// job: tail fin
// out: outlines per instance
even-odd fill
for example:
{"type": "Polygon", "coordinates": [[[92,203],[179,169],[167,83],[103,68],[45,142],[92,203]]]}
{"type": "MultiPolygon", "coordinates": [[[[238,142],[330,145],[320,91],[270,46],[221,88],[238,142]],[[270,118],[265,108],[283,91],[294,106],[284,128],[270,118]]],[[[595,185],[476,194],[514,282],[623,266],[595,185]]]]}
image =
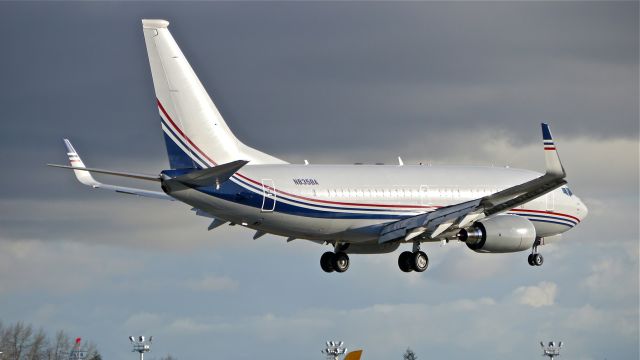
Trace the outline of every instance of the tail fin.
{"type": "Polygon", "coordinates": [[[238,159],[247,160],[254,164],[286,163],[281,160],[245,145],[234,136],[173,38],[168,29],[169,22],[164,20],[146,20],[142,20],[145,41],[160,115],[170,162],[171,168],[183,168],[187,167],[200,168],[214,166],[219,163],[227,163],[238,159]]]}

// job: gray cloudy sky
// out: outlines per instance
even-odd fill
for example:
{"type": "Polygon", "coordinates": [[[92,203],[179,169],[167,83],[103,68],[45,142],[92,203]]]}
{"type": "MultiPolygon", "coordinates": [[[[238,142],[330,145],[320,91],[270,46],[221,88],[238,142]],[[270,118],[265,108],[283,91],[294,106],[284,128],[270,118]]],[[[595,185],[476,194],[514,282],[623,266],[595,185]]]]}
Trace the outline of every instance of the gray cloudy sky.
{"type": "Polygon", "coordinates": [[[106,359],[130,359],[128,334],[156,335],[155,357],[170,353],[183,360],[202,355],[233,359],[318,357],[324,340],[342,339],[352,348],[365,348],[364,359],[398,359],[409,345],[422,358],[538,359],[538,340],[565,340],[567,357],[578,359],[638,359],[638,238],[638,96],[638,2],[566,2],[294,3],[290,2],[192,3],[0,3],[0,103],[2,110],[0,157],[5,165],[0,190],[0,317],[5,322],[23,320],[52,331],[60,329],[95,340],[106,359]],[[459,245],[427,245],[432,267],[424,274],[403,274],[396,267],[396,255],[353,256],[351,270],[340,276],[323,274],[317,264],[324,247],[270,236],[252,242],[250,231],[230,227],[207,233],[207,221],[192,214],[185,205],[93,192],[76,183],[70,173],[44,167],[45,162],[65,162],[61,137],[70,137],[89,165],[155,173],[167,166],[140,22],[141,17],[170,19],[172,32],[232,128],[244,142],[293,162],[393,162],[398,154],[408,162],[510,165],[534,169],[542,168],[538,122],[550,121],[572,186],[590,207],[590,217],[555,245],[544,248],[545,266],[533,269],[526,264],[526,254],[478,255],[459,245]]]}

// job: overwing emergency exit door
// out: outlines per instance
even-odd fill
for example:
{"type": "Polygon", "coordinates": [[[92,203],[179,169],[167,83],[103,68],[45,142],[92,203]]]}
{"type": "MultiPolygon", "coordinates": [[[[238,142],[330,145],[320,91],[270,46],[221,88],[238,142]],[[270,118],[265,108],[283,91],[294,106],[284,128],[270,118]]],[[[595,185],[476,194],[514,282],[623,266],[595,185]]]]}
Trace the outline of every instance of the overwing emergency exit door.
{"type": "Polygon", "coordinates": [[[261,208],[261,212],[270,212],[274,211],[276,203],[277,194],[275,188],[273,179],[262,179],[263,199],[261,208]]]}

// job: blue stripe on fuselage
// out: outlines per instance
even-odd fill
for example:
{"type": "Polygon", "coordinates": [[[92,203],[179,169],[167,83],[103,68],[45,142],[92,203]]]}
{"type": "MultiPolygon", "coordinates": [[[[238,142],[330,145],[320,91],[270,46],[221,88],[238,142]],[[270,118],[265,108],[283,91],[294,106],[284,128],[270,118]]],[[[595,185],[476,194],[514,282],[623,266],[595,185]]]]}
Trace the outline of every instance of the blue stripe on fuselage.
{"type": "Polygon", "coordinates": [[[171,169],[189,168],[193,168],[197,166],[190,156],[183,151],[167,134],[163,132],[169,162],[171,169]]]}
{"type": "MultiPolygon", "coordinates": [[[[313,209],[293,204],[285,203],[276,199],[276,202],[274,211],[276,212],[299,216],[321,218],[348,219],[400,219],[409,217],[413,215],[375,214],[365,214],[350,212],[339,212],[327,210],[313,209]]],[[[217,198],[239,204],[256,208],[258,210],[262,208],[263,196],[262,191],[258,192],[252,191],[241,186],[232,181],[226,181],[216,191],[215,187],[203,187],[195,189],[196,190],[217,198]]]]}
{"type": "Polygon", "coordinates": [[[556,221],[545,220],[537,219],[527,219],[533,222],[540,222],[556,224],[566,226],[570,228],[574,227],[568,224],[564,223],[563,223],[556,221]]]}
{"type": "MultiPolygon", "coordinates": [[[[288,201],[293,202],[297,204],[324,208],[328,210],[345,210],[350,211],[354,210],[365,211],[388,212],[393,211],[401,211],[408,212],[412,211],[410,205],[403,209],[391,208],[382,208],[360,207],[356,209],[338,205],[329,205],[316,203],[294,198],[290,196],[282,196],[284,198],[288,201]]],[[[250,188],[260,194],[262,200],[262,194],[263,189],[237,176],[233,176],[233,179],[250,188]]],[[[189,149],[190,147],[181,140],[167,123],[161,118],[165,126],[172,134],[175,139],[185,148],[189,149]]],[[[165,139],[173,144],[180,152],[186,156],[188,155],[165,134],[165,139]]],[[[192,154],[197,160],[206,165],[209,164],[205,161],[195,152],[192,152],[192,154]]],[[[207,191],[206,188],[199,190],[210,194],[208,195],[216,196],[215,192],[207,191]]],[[[202,168],[195,162],[193,162],[198,169],[202,168]]],[[[397,217],[399,215],[388,215],[397,217]]],[[[259,208],[262,205],[261,199],[259,208]]]]}
{"type": "MultiPolygon", "coordinates": [[[[196,190],[217,198],[235,203],[260,209],[262,208],[263,194],[263,190],[236,177],[233,178],[251,189],[248,189],[232,181],[227,181],[222,184],[218,190],[214,187],[206,187],[196,188],[196,190]]],[[[382,215],[347,213],[310,209],[300,206],[284,203],[276,199],[276,205],[274,211],[299,216],[323,218],[360,219],[398,219],[408,217],[407,215],[382,215]]],[[[194,161],[168,136],[164,134],[166,143],[173,146],[172,150],[176,154],[182,156],[189,157],[189,169],[196,165],[196,169],[202,168],[194,161]]],[[[175,133],[163,120],[164,125],[172,134],[174,138],[182,144],[185,148],[189,148],[175,133]]],[[[172,177],[186,173],[189,171],[165,171],[164,173],[172,177]]],[[[301,204],[310,205],[304,202],[287,198],[287,200],[301,204]]],[[[345,209],[343,210],[354,210],[349,208],[332,207],[327,210],[345,209]]],[[[208,164],[200,158],[197,154],[193,153],[192,155],[205,164],[208,164]]],[[[387,209],[366,209],[377,211],[390,211],[387,209]]]]}
{"type": "Polygon", "coordinates": [[[555,220],[560,221],[564,221],[574,226],[578,224],[576,221],[557,216],[547,215],[540,215],[533,213],[526,213],[524,214],[520,213],[516,213],[514,212],[513,214],[528,218],[529,220],[533,220],[530,217],[555,220]]]}
{"type": "MultiPolygon", "coordinates": [[[[202,160],[202,158],[192,151],[190,154],[186,153],[179,145],[170,138],[167,134],[163,132],[167,145],[167,149],[169,152],[170,143],[173,149],[172,148],[173,153],[177,156],[184,157],[188,158],[188,162],[190,165],[182,168],[192,168],[203,169],[191,156],[195,157],[197,160],[206,165],[208,163],[202,160]]],[[[180,139],[180,138],[173,130],[165,121],[161,116],[161,121],[164,126],[180,144],[184,149],[189,149],[191,148],[180,139]]],[[[180,168],[182,167],[171,167],[174,169],[180,168]]],[[[170,155],[171,158],[171,152],[170,155]]]]}

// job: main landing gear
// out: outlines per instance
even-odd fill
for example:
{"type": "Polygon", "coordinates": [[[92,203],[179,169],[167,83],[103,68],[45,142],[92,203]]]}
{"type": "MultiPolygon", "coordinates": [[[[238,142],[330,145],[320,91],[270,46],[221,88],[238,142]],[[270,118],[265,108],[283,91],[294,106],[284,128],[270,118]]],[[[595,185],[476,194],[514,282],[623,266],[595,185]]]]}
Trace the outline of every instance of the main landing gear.
{"type": "Polygon", "coordinates": [[[528,261],[529,265],[534,266],[540,266],[544,263],[544,259],[542,255],[538,253],[538,245],[540,244],[540,240],[536,239],[532,248],[532,252],[528,257],[528,261]]]}
{"type": "Polygon", "coordinates": [[[322,270],[328,273],[335,271],[339,273],[345,272],[349,267],[350,261],[348,256],[345,252],[341,251],[335,252],[326,252],[321,256],[320,263],[322,270]]]}
{"type": "Polygon", "coordinates": [[[398,259],[398,265],[401,271],[406,272],[416,271],[417,272],[424,272],[428,267],[429,261],[428,257],[425,252],[420,251],[420,244],[416,242],[413,247],[413,252],[405,251],[401,253],[398,259]]]}

